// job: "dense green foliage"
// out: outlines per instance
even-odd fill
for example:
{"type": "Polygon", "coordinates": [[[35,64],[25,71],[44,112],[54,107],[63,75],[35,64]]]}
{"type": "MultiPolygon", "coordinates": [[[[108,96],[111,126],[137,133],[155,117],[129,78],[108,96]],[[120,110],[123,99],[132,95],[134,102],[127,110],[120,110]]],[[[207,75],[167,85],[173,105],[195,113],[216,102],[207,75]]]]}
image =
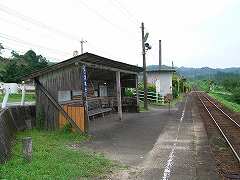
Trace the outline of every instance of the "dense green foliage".
{"type": "Polygon", "coordinates": [[[180,76],[176,74],[173,75],[172,84],[172,92],[173,98],[175,98],[179,97],[180,94],[185,92],[189,89],[189,85],[186,80],[187,79],[183,78],[180,76]]]}
{"type": "MultiPolygon", "coordinates": [[[[155,92],[156,92],[156,86],[153,84],[149,84],[148,82],[147,87],[148,91],[155,92]]],[[[143,82],[140,82],[138,85],[138,87],[140,91],[144,91],[144,86],[143,82]]]]}
{"type": "Polygon", "coordinates": [[[10,160],[4,164],[0,166],[0,179],[81,179],[84,177],[88,177],[88,178],[102,175],[108,171],[113,167],[113,163],[105,158],[101,155],[89,153],[82,150],[82,149],[71,146],[71,144],[78,144],[87,139],[88,137],[81,135],[77,133],[66,133],[59,131],[44,131],[30,130],[32,131],[18,132],[16,140],[16,145],[14,146],[12,156],[10,160]],[[23,137],[28,137],[28,136],[32,137],[33,141],[33,158],[32,162],[28,163],[24,162],[21,153],[21,141],[23,137]]]}
{"type": "Polygon", "coordinates": [[[232,97],[234,101],[240,104],[240,87],[239,86],[235,88],[234,88],[232,92],[232,97]]]}
{"type": "Polygon", "coordinates": [[[9,83],[12,82],[20,82],[22,77],[32,72],[43,68],[47,66],[48,66],[48,61],[44,57],[40,55],[36,55],[36,53],[32,50],[30,50],[25,53],[26,54],[21,55],[13,51],[12,53],[12,57],[8,58],[0,58],[0,81],[9,83]]]}
{"type": "Polygon", "coordinates": [[[227,75],[226,73],[224,74],[221,73],[221,76],[219,73],[215,78],[215,86],[222,86],[227,92],[231,93],[231,96],[234,102],[239,103],[240,103],[240,75],[236,74],[228,73],[227,75]]]}
{"type": "Polygon", "coordinates": [[[205,77],[207,79],[200,80],[196,80],[193,82],[193,86],[196,86],[203,90],[207,92],[213,97],[230,109],[237,112],[240,112],[240,75],[231,73],[219,73],[215,76],[212,76],[212,79],[210,80],[205,77]]]}

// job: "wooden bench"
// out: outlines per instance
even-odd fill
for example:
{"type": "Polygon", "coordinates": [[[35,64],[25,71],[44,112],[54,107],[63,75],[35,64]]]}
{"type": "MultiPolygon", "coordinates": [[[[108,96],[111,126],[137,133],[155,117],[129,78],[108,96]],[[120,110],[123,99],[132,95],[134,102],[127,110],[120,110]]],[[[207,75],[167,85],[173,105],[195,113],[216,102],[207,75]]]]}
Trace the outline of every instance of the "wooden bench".
{"type": "Polygon", "coordinates": [[[104,115],[104,113],[107,113],[112,111],[113,109],[110,105],[107,99],[101,98],[96,98],[88,100],[88,113],[89,117],[92,117],[98,115],[104,115]]]}
{"type": "Polygon", "coordinates": [[[98,109],[89,110],[88,113],[89,117],[101,114],[109,112],[113,111],[112,110],[112,108],[96,108],[98,109]]]}

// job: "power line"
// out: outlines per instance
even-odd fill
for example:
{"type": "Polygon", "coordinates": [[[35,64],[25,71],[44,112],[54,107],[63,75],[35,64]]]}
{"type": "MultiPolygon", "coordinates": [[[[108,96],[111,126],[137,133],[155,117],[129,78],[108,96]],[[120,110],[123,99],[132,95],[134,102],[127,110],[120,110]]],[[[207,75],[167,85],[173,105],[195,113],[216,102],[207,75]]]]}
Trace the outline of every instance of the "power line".
{"type": "Polygon", "coordinates": [[[8,40],[16,42],[22,44],[33,46],[37,47],[41,49],[44,49],[49,51],[61,53],[67,55],[71,54],[70,53],[61,51],[56,49],[45,47],[44,46],[32,43],[26,41],[13,36],[8,35],[6,34],[0,33],[0,37],[8,40]]]}
{"type": "MultiPolygon", "coordinates": [[[[78,41],[79,43],[79,37],[57,29],[53,27],[27,16],[15,10],[8,8],[8,7],[1,4],[0,5],[0,11],[1,11],[7,14],[18,18],[22,20],[23,21],[25,21],[46,30],[55,32],[62,35],[63,36],[74,41],[78,41]]],[[[85,3],[81,1],[82,4],[88,9],[93,12],[99,17],[110,24],[118,30],[125,33],[131,34],[131,38],[132,40],[132,36],[136,36],[136,34],[129,32],[125,29],[113,23],[102,15],[97,11],[95,9],[91,8],[85,3]]],[[[40,47],[45,49],[47,49],[44,47],[40,47]]],[[[135,38],[134,41],[136,40],[135,38]]],[[[29,42],[28,44],[30,44],[29,42]]],[[[31,44],[33,44],[32,42],[31,44]]]]}
{"type": "Polygon", "coordinates": [[[29,30],[30,32],[30,28],[28,28],[18,23],[11,21],[8,19],[6,19],[1,16],[0,17],[0,21],[2,21],[8,24],[11,24],[16,26],[18,27],[22,26],[20,27],[26,30],[29,30]]]}
{"type": "Polygon", "coordinates": [[[91,11],[106,22],[111,25],[116,29],[121,32],[128,33],[126,34],[132,35],[129,37],[134,36],[135,36],[135,34],[131,32],[124,28],[123,28],[120,26],[114,23],[113,23],[108,19],[96,10],[93,8],[92,8],[86,4],[86,3],[81,0],[82,1],[77,1],[82,3],[81,4],[87,8],[87,9],[91,11]]]}
{"type": "MultiPolygon", "coordinates": [[[[1,4],[0,5],[0,11],[1,11],[12,16],[14,16],[22,20],[35,25],[35,26],[39,26],[41,28],[53,31],[66,37],[70,38],[70,39],[75,41],[79,41],[80,38],[78,36],[70,34],[61,30],[59,30],[42,22],[38,20],[36,20],[31,17],[25,15],[15,10],[11,9],[8,7],[1,4]]],[[[108,23],[110,24],[121,32],[127,33],[132,35],[130,36],[135,36],[135,34],[119,26],[114,23],[113,23],[102,15],[96,10],[88,6],[85,2],[81,1],[81,4],[85,6],[88,9],[93,12],[98,16],[108,23]]]]}
{"type": "Polygon", "coordinates": [[[0,5],[0,11],[4,12],[5,13],[16,17],[22,20],[44,29],[50,30],[60,34],[71,39],[76,41],[76,40],[80,39],[79,37],[68,33],[57,29],[42,22],[34,19],[21,13],[1,4],[0,5]]]}
{"type": "MultiPolygon", "coordinates": [[[[60,35],[62,35],[66,38],[71,40],[79,42],[79,38],[80,39],[78,36],[67,33],[50,26],[43,23],[39,21],[18,12],[14,10],[9,8],[6,6],[0,4],[0,11],[1,11],[9,15],[19,18],[21,20],[34,25],[39,27],[43,29],[45,29],[49,31],[55,32],[60,35]]],[[[9,23],[14,24],[16,23],[9,22],[9,23]]],[[[6,20],[3,21],[7,22],[6,20]]],[[[109,23],[111,23],[110,21],[109,23]]]]}
{"type": "Polygon", "coordinates": [[[137,20],[133,15],[120,1],[116,0],[108,0],[118,9],[125,15],[129,17],[131,17],[127,19],[129,20],[134,23],[134,24],[138,26],[140,23],[141,22],[137,20]]]}
{"type": "Polygon", "coordinates": [[[102,50],[98,48],[94,45],[91,43],[89,41],[87,45],[89,46],[96,51],[99,51],[97,52],[101,51],[100,52],[102,55],[102,56],[106,56],[106,55],[114,59],[117,59],[113,54],[109,52],[103,51],[102,50]]]}

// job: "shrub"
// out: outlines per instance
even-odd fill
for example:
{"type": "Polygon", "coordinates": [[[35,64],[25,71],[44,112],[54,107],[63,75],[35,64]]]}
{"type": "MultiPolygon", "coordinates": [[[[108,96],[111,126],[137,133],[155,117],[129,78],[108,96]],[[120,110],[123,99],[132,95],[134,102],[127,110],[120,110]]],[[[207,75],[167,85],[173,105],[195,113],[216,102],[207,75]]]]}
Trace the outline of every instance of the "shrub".
{"type": "MultiPolygon", "coordinates": [[[[148,82],[147,87],[148,91],[156,92],[156,86],[153,84],[149,84],[148,82]]],[[[143,82],[142,82],[138,84],[139,90],[143,91],[144,90],[144,86],[143,82]]]]}
{"type": "Polygon", "coordinates": [[[134,97],[134,95],[133,91],[129,88],[128,87],[125,91],[125,94],[124,95],[128,97],[134,97]]]}
{"type": "Polygon", "coordinates": [[[172,92],[173,98],[177,98],[179,95],[177,88],[178,87],[173,87],[172,92]]]}
{"type": "Polygon", "coordinates": [[[233,90],[232,91],[232,97],[235,102],[240,103],[240,87],[238,87],[233,90]]]}

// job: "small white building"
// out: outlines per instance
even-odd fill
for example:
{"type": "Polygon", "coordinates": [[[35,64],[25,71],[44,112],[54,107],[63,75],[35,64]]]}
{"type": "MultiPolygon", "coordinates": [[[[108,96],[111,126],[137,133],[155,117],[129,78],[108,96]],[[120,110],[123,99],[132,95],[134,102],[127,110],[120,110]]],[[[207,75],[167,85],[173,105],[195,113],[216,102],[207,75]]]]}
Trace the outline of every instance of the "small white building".
{"type": "Polygon", "coordinates": [[[172,94],[172,80],[173,74],[177,71],[174,69],[161,69],[159,70],[153,70],[147,71],[147,83],[156,85],[156,92],[160,93],[160,95],[165,96],[168,94],[172,94]]]}

